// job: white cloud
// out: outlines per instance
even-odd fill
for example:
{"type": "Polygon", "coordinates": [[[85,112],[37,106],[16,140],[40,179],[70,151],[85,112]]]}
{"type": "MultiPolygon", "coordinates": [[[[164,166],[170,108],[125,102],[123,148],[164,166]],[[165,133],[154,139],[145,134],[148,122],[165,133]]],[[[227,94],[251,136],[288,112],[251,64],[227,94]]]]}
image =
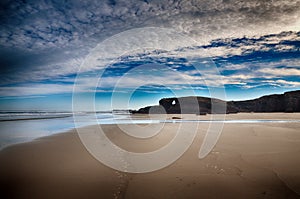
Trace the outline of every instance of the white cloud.
{"type": "Polygon", "coordinates": [[[268,74],[271,75],[275,77],[290,76],[300,76],[300,69],[292,68],[261,68],[263,69],[258,69],[260,70],[256,71],[264,74],[268,74]]]}
{"type": "Polygon", "coordinates": [[[16,96],[21,96],[40,95],[54,94],[65,93],[71,93],[73,89],[73,85],[68,85],[50,84],[25,84],[21,85],[12,87],[0,87],[0,96],[11,96],[9,97],[16,96]]]}
{"type": "Polygon", "coordinates": [[[273,80],[263,81],[271,85],[273,85],[281,87],[298,87],[300,86],[300,82],[290,81],[285,80],[281,79],[277,80],[273,80]]]}

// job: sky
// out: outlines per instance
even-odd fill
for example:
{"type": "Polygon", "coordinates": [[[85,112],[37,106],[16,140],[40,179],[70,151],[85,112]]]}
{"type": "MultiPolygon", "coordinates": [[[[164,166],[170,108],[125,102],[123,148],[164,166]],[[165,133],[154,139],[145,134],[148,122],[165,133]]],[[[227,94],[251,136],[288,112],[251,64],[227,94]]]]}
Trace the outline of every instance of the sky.
{"type": "Polygon", "coordinates": [[[265,95],[300,89],[300,0],[279,0],[275,1],[265,0],[214,0],[210,1],[196,0],[147,0],[143,1],[135,0],[75,0],[71,1],[61,0],[1,0],[0,8],[0,110],[75,110],[88,110],[135,109],[149,105],[158,104],[158,100],[165,97],[198,95],[197,96],[215,96],[225,100],[240,100],[251,99],[265,95]]]}

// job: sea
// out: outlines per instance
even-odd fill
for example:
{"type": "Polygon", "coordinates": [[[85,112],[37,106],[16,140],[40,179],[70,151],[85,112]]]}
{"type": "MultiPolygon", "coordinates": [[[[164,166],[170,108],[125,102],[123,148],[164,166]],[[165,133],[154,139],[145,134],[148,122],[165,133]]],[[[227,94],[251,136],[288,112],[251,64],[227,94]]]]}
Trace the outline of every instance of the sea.
{"type": "MultiPolygon", "coordinates": [[[[211,120],[166,120],[144,119],[133,119],[128,111],[115,111],[93,112],[79,112],[75,113],[71,112],[39,111],[0,111],[0,150],[10,145],[31,141],[38,138],[55,134],[68,131],[77,127],[81,127],[99,124],[139,124],[162,123],[198,122],[203,123],[212,122],[211,120]],[[74,113],[76,116],[76,126],[74,120],[74,113]]],[[[213,122],[232,123],[258,123],[265,122],[263,123],[272,122],[280,123],[287,122],[300,122],[300,120],[224,120],[214,120],[213,122]]]]}
{"type": "MultiPolygon", "coordinates": [[[[55,134],[68,131],[75,128],[74,117],[73,119],[74,113],[70,112],[62,112],[33,111],[29,111],[25,112],[21,111],[15,111],[11,112],[7,111],[2,111],[0,114],[0,150],[10,145],[19,143],[28,142],[38,138],[55,134]]],[[[81,127],[98,124],[111,124],[116,123],[118,119],[124,119],[129,117],[129,113],[124,111],[125,112],[112,113],[114,112],[84,112],[76,113],[76,127],[81,127]]]]}

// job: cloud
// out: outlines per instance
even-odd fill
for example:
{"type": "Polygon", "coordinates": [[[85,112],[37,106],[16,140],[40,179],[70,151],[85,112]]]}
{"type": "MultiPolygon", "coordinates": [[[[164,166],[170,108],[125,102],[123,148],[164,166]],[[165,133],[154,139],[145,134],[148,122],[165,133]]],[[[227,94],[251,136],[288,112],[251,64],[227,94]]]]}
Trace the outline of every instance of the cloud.
{"type": "Polygon", "coordinates": [[[21,84],[23,85],[19,85],[11,87],[0,87],[0,96],[12,97],[15,96],[22,96],[41,95],[57,94],[66,93],[71,93],[73,89],[73,85],[68,85],[50,84],[21,84]]]}
{"type": "MultiPolygon", "coordinates": [[[[23,61],[15,60],[18,62],[11,65],[6,63],[2,63],[2,67],[0,70],[1,71],[0,76],[0,86],[4,86],[8,84],[24,83],[29,82],[37,82],[45,80],[53,79],[62,78],[66,76],[73,75],[73,76],[78,72],[80,64],[81,64],[82,60],[73,57],[69,59],[67,55],[65,60],[61,60],[62,58],[57,56],[55,60],[48,61],[44,61],[51,55],[45,55],[38,58],[39,60],[30,59],[26,61],[26,57],[22,59],[23,61]]],[[[12,55],[12,59],[14,59],[14,55],[12,55]]],[[[64,55],[59,55],[62,56],[64,55]]]]}
{"type": "Polygon", "coordinates": [[[275,77],[290,76],[298,76],[299,78],[300,74],[300,69],[294,68],[262,68],[264,69],[260,69],[256,72],[259,72],[265,74],[271,75],[275,77]]]}
{"type": "Polygon", "coordinates": [[[198,46],[204,49],[213,57],[227,57],[247,55],[251,54],[255,52],[261,52],[284,53],[294,53],[298,53],[300,46],[300,32],[294,32],[291,31],[287,32],[282,32],[278,34],[271,34],[260,36],[251,37],[233,38],[223,38],[212,40],[208,45],[198,46]]]}
{"type": "Polygon", "coordinates": [[[16,1],[3,1],[1,7],[1,21],[3,25],[0,35],[0,43],[4,46],[31,49],[62,48],[75,46],[88,47],[93,46],[95,41],[100,41],[116,33],[136,27],[155,26],[175,28],[179,31],[183,32],[202,42],[221,37],[266,34],[272,32],[277,32],[291,29],[295,23],[299,21],[299,12],[300,2],[296,0],[287,1],[281,0],[274,2],[252,0],[245,2],[235,0],[221,1],[204,1],[198,0],[192,1],[186,0],[176,1],[170,0],[158,1],[154,0],[146,1],[127,0],[79,1],[37,1],[32,0],[28,2],[16,1]]]}
{"type": "Polygon", "coordinates": [[[265,81],[265,82],[275,86],[282,87],[298,87],[300,86],[300,82],[292,81],[288,81],[281,79],[277,80],[271,80],[265,81]]]}
{"type": "MultiPolygon", "coordinates": [[[[194,39],[197,44],[192,46],[181,41],[172,42],[162,39],[160,45],[165,46],[168,50],[161,50],[136,52],[119,58],[103,78],[106,88],[111,88],[119,77],[127,71],[147,62],[163,64],[182,74],[181,78],[176,78],[166,72],[154,78],[141,73],[139,77],[133,76],[126,77],[122,87],[133,87],[146,81],[154,81],[164,84],[174,86],[186,81],[190,81],[201,88],[205,85],[199,76],[192,74],[192,60],[204,65],[209,60],[213,59],[221,74],[221,78],[211,75],[206,76],[208,84],[217,86],[224,85],[234,85],[244,87],[253,87],[259,84],[272,84],[262,81],[273,79],[279,86],[284,86],[284,82],[278,82],[278,78],[287,82],[297,82],[288,77],[299,75],[299,43],[300,39],[299,24],[299,16],[300,2],[296,0],[263,1],[253,0],[247,1],[227,0],[220,1],[182,0],[178,1],[168,0],[163,1],[151,0],[147,1],[123,0],[60,1],[56,0],[46,1],[42,0],[20,1],[5,0],[0,2],[0,61],[1,67],[0,72],[0,94],[4,96],[18,95],[36,95],[69,92],[80,65],[84,59],[98,43],[113,35],[133,28],[154,26],[159,27],[171,28],[194,39]],[[178,49],[169,50],[176,45],[178,49]],[[46,84],[48,88],[43,89],[46,84]]],[[[81,82],[85,91],[90,92],[92,80],[87,78],[81,82]]],[[[97,72],[97,65],[83,72],[97,72]]],[[[146,46],[147,42],[152,45],[153,40],[149,39],[144,41],[146,46]]],[[[108,89],[98,89],[98,92],[106,92],[108,89]]],[[[183,84],[177,88],[184,88],[183,84]]]]}

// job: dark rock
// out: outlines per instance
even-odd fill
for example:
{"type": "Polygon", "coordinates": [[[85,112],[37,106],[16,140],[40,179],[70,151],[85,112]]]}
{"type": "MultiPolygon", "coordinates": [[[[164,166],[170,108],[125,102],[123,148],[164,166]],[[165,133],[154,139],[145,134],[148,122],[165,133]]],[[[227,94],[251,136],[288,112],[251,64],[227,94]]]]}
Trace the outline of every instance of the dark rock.
{"type": "Polygon", "coordinates": [[[296,91],[293,91],[282,94],[277,94],[265,96],[255,99],[251,100],[239,101],[229,101],[227,102],[219,99],[204,97],[192,97],[170,98],[164,98],[159,101],[159,106],[150,106],[142,108],[137,111],[131,111],[131,113],[145,113],[143,114],[153,113],[184,114],[197,114],[204,115],[208,113],[220,114],[225,113],[252,112],[300,112],[300,90],[296,91]],[[162,111],[163,108],[166,111],[162,111]]]}
{"type": "Polygon", "coordinates": [[[278,94],[270,95],[261,97],[257,99],[251,100],[231,102],[227,102],[233,107],[236,108],[238,112],[300,112],[300,106],[299,108],[300,100],[300,91],[291,91],[280,95],[278,94]]]}

